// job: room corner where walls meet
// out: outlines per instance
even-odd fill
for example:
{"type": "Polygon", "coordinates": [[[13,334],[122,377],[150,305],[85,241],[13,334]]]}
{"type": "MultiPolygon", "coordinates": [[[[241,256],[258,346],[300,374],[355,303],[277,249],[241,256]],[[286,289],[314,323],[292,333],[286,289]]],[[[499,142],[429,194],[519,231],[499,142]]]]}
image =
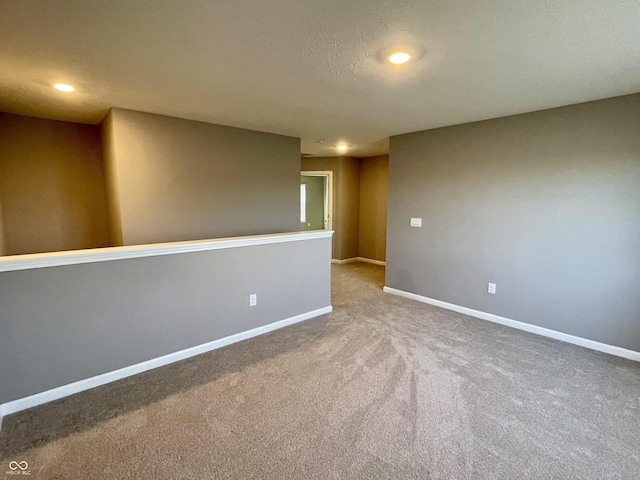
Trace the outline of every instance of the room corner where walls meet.
{"type": "Polygon", "coordinates": [[[301,171],[332,171],[334,179],[333,226],[335,233],[333,241],[333,258],[337,260],[347,260],[361,257],[384,262],[386,257],[386,227],[388,180],[388,155],[360,158],[343,156],[337,157],[302,157],[301,162],[301,171]]]}

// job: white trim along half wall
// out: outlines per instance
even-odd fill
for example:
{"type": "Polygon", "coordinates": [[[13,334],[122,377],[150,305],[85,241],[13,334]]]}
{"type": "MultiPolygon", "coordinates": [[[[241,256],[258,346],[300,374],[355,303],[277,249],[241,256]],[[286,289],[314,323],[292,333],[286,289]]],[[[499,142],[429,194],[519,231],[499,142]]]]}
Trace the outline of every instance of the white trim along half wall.
{"type": "Polygon", "coordinates": [[[298,232],[213,239],[163,243],[79,250],[0,257],[0,272],[68,265],[109,261],[204,251],[291,242],[321,238],[332,237],[334,231],[321,231],[298,232]]]}
{"type": "Polygon", "coordinates": [[[0,328],[9,334],[0,337],[0,417],[152,369],[331,312],[331,231],[316,231],[130,247],[105,248],[94,251],[19,256],[2,259],[0,271],[0,328]]]}

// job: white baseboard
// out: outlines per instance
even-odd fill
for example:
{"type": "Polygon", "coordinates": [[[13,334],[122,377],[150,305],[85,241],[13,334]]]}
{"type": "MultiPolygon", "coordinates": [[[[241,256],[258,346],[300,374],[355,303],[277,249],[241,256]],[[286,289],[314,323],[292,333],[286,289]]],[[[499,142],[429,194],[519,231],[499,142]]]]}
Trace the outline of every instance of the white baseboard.
{"type": "Polygon", "coordinates": [[[606,344],[545,328],[492,314],[457,305],[385,286],[382,291],[392,294],[457,312],[524,331],[551,338],[572,344],[613,355],[640,362],[640,352],[606,344]]]}
{"type": "Polygon", "coordinates": [[[352,258],[341,260],[336,259],[332,259],[331,262],[335,264],[343,264],[357,262],[363,262],[378,265],[385,266],[386,262],[378,260],[371,259],[363,257],[352,257],[352,258]]]}
{"type": "Polygon", "coordinates": [[[2,417],[20,411],[30,408],[77,393],[134,375],[207,352],[247,339],[266,333],[306,320],[332,312],[332,305],[259,327],[200,345],[159,357],[103,374],[75,382],[0,405],[0,429],[1,427],[2,417]]]}
{"type": "Polygon", "coordinates": [[[352,257],[354,258],[344,259],[343,260],[337,259],[333,259],[332,258],[331,263],[336,264],[344,264],[356,262],[358,261],[357,257],[352,257]]]}
{"type": "Polygon", "coordinates": [[[356,257],[357,261],[373,264],[377,265],[386,266],[386,262],[384,261],[376,260],[363,257],[356,257]]]}

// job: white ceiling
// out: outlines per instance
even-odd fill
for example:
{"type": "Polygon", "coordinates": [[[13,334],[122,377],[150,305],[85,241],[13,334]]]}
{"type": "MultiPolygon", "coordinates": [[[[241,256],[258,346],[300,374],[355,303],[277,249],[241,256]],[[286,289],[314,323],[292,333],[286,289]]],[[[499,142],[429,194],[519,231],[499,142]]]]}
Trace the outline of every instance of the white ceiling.
{"type": "Polygon", "coordinates": [[[0,111],[87,123],[99,123],[110,106],[114,106],[299,137],[303,152],[319,155],[338,155],[334,147],[340,140],[351,145],[347,155],[362,156],[386,153],[391,135],[554,107],[640,91],[640,0],[198,0],[178,1],[136,0],[0,0],[0,111]],[[392,67],[382,55],[393,46],[412,50],[415,59],[403,67],[392,67]],[[50,87],[55,82],[68,82],[78,89],[72,94],[61,94],[50,87]],[[325,146],[312,142],[317,139],[327,139],[325,146]]]}

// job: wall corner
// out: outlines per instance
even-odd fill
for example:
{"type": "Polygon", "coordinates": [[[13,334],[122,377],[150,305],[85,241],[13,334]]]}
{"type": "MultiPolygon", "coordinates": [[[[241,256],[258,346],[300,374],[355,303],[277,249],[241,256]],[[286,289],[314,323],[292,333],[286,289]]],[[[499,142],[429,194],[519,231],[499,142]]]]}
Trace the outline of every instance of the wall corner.
{"type": "Polygon", "coordinates": [[[114,109],[111,108],[101,124],[101,130],[103,142],[103,151],[104,173],[106,186],[107,208],[110,243],[114,246],[122,246],[123,242],[122,225],[117,176],[116,153],[115,132],[113,118],[114,109]]]}

